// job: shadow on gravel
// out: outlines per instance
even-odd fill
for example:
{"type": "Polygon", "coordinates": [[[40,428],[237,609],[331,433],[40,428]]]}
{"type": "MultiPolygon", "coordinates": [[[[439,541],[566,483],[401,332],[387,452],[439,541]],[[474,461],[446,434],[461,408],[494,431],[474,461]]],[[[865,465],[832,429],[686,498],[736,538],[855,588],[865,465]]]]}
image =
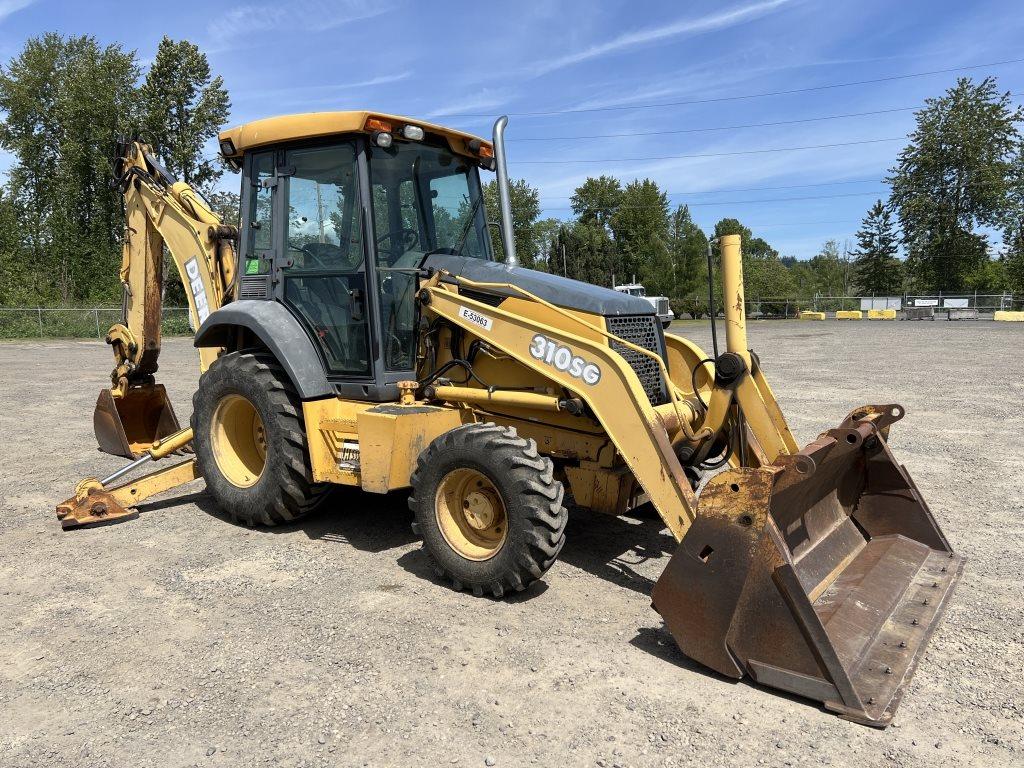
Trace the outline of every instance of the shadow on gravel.
{"type": "MultiPolygon", "coordinates": [[[[252,530],[259,533],[278,534],[302,531],[310,538],[350,545],[362,551],[377,553],[404,546],[416,540],[411,530],[412,515],[406,504],[407,493],[401,492],[384,495],[364,493],[360,489],[339,487],[332,490],[329,497],[323,501],[323,507],[308,518],[289,525],[270,526],[256,525],[252,530]]],[[[201,493],[169,500],[167,505],[194,502],[199,509],[229,524],[234,524],[209,495],[201,493]]]]}
{"type": "MultiPolygon", "coordinates": [[[[688,672],[696,673],[720,683],[731,685],[739,685],[761,691],[768,695],[815,708],[824,713],[828,712],[822,704],[779,689],[758,685],[751,677],[746,676],[739,680],[721,674],[684,655],[667,629],[663,625],[659,627],[643,627],[638,629],[636,636],[629,641],[630,644],[658,659],[688,672]]],[[[726,696],[729,689],[723,689],[726,696]]]]}
{"type": "Polygon", "coordinates": [[[559,556],[560,560],[617,585],[648,595],[655,582],[637,571],[636,567],[650,560],[668,558],[676,549],[675,539],[669,534],[655,513],[653,517],[638,509],[638,514],[631,518],[612,517],[580,508],[571,508],[566,533],[566,542],[559,556]]]}

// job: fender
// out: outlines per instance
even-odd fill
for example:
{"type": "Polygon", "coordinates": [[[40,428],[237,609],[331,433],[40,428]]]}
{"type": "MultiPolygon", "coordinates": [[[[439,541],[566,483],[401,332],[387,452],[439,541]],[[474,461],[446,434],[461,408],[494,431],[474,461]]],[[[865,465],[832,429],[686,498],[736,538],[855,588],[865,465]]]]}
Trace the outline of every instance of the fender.
{"type": "Polygon", "coordinates": [[[241,300],[230,303],[211,313],[195,334],[194,344],[196,348],[224,347],[231,348],[235,328],[245,328],[258,337],[287,372],[301,399],[306,400],[335,395],[335,390],[327,380],[321,360],[312,342],[296,318],[280,303],[263,300],[241,300]]]}

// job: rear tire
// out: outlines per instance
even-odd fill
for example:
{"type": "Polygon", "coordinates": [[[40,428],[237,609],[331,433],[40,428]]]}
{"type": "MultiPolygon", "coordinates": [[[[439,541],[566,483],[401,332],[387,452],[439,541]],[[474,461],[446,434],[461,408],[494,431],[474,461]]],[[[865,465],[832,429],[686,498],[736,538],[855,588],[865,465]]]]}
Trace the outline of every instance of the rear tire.
{"type": "Polygon", "coordinates": [[[415,516],[413,531],[421,536],[436,573],[458,590],[468,589],[478,596],[487,593],[499,598],[507,592],[520,591],[542,577],[555,561],[565,541],[567,512],[563,505],[564,486],[554,478],[552,461],[538,453],[535,441],[519,437],[514,429],[490,423],[463,425],[435,439],[419,457],[411,481],[413,492],[408,502],[415,516]]]}
{"type": "Polygon", "coordinates": [[[211,495],[234,522],[272,526],[296,521],[312,513],[330,489],[330,484],[313,484],[301,402],[286,373],[271,355],[237,352],[219,357],[202,376],[193,399],[192,425],[196,455],[211,495]]]}

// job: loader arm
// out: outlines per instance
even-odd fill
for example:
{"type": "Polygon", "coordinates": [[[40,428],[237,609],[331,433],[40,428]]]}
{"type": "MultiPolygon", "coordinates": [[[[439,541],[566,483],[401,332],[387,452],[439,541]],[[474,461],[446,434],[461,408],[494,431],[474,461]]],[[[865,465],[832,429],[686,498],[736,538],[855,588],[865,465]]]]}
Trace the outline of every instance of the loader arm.
{"type": "MultiPolygon", "coordinates": [[[[887,726],[960,577],[964,559],[954,554],[905,468],[897,463],[887,444],[890,426],[905,415],[900,405],[868,405],[854,409],[843,422],[800,450],[747,341],[739,237],[721,239],[727,350],[714,361],[714,381],[699,400],[685,383],[706,357],[688,341],[669,342],[669,360],[686,369],[669,371],[659,361],[671,402],[653,407],[630,363],[600,339],[632,346],[513,284],[480,284],[449,273],[435,273],[420,288],[422,312],[447,322],[571,393],[571,398],[546,397],[550,409],[579,400],[586,404],[680,545],[652,590],[653,605],[685,654],[727,676],[744,677],[818,701],[851,720],[878,727],[887,726]],[[561,315],[566,322],[543,322],[474,299],[486,290],[514,292],[527,299],[561,315]],[[729,468],[707,480],[697,496],[691,488],[680,457],[707,457],[709,448],[725,444],[729,468]]],[[[468,377],[462,386],[440,386],[424,394],[456,404],[524,402],[522,392],[475,386],[468,377]]]]}
{"type": "MultiPolygon", "coordinates": [[[[587,405],[677,541],[681,541],[697,516],[698,501],[679,458],[679,448],[685,446],[691,454],[708,450],[722,434],[742,429],[746,437],[729,446],[731,466],[761,467],[797,451],[796,443],[761,371],[746,345],[745,322],[742,310],[742,274],[733,269],[722,273],[727,292],[739,297],[740,312],[728,311],[728,352],[717,361],[718,369],[706,408],[695,396],[687,397],[678,389],[661,357],[601,329],[596,329],[606,343],[592,339],[596,327],[512,283],[486,284],[444,273],[433,276],[421,287],[420,302],[428,314],[441,317],[578,396],[587,405]],[[564,325],[541,324],[531,318],[494,307],[451,289],[453,285],[472,291],[509,290],[566,318],[564,325]],[[669,403],[654,407],[630,364],[608,345],[610,340],[657,361],[669,393],[669,403]],[[587,366],[595,366],[589,378],[578,373],[587,366]]],[[[740,262],[738,237],[723,246],[725,262],[740,262]]],[[[459,389],[445,388],[450,400],[459,401],[459,389]]],[[[690,368],[676,373],[689,380],[690,368]]]]}
{"type": "MultiPolygon", "coordinates": [[[[120,146],[116,163],[117,179],[124,200],[126,224],[120,278],[124,291],[122,320],[109,328],[106,338],[114,353],[115,365],[111,375],[111,388],[101,391],[93,423],[101,450],[131,458],[140,455],[157,440],[177,430],[178,424],[163,387],[154,381],[161,349],[163,254],[165,244],[172,257],[185,288],[191,325],[196,330],[210,313],[233,298],[236,265],[233,245],[238,230],[222,223],[190,185],[175,180],[158,162],[149,146],[135,141],[120,146]]],[[[204,371],[220,352],[214,348],[200,349],[200,369],[204,371]]]]}

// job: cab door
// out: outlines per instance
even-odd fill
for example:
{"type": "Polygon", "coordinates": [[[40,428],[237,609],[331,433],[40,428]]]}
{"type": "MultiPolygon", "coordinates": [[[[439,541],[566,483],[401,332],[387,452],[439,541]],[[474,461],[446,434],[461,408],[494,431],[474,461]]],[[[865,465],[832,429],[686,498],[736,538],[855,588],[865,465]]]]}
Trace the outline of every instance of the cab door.
{"type": "Polygon", "coordinates": [[[278,151],[277,220],[282,224],[283,236],[278,239],[281,281],[280,298],[299,317],[320,349],[329,376],[360,379],[372,377],[373,369],[370,341],[365,252],[359,191],[356,148],[352,142],[340,142],[329,145],[293,148],[278,151]]]}

